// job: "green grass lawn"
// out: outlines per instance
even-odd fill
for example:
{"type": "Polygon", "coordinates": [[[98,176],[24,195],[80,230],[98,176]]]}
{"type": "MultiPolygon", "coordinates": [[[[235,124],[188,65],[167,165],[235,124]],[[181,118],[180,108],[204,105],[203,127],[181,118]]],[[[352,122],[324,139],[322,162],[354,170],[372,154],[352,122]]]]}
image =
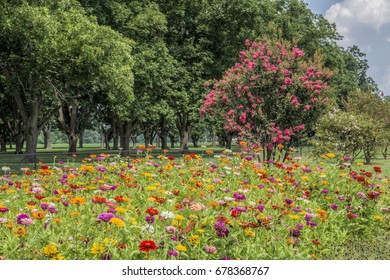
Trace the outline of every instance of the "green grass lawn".
{"type": "MultiPolygon", "coordinates": [[[[84,148],[78,148],[76,158],[67,152],[68,150],[68,145],[64,143],[62,144],[53,144],[52,149],[44,149],[42,145],[38,145],[37,154],[38,164],[30,163],[26,164],[22,163],[23,155],[15,155],[13,150],[9,150],[5,152],[0,153],[0,167],[5,166],[10,167],[13,172],[20,172],[20,168],[25,167],[33,169],[37,167],[39,163],[46,164],[52,164],[61,161],[68,163],[72,162],[81,163],[83,159],[90,157],[91,154],[96,154],[105,153],[113,156],[119,154],[120,150],[109,150],[100,148],[100,144],[84,144],[84,148]]],[[[381,166],[383,175],[386,176],[390,176],[390,155],[387,160],[383,159],[383,155],[379,154],[378,153],[377,158],[373,159],[372,164],[360,166],[360,169],[364,169],[371,172],[373,171],[373,167],[377,165],[381,166]]],[[[194,147],[189,143],[189,153],[199,154],[204,155],[207,160],[213,157],[205,154],[205,150],[213,150],[215,154],[222,152],[225,148],[217,147],[211,147],[211,143],[204,143],[199,145],[199,147],[194,147]]],[[[296,157],[303,157],[301,161],[311,164],[317,164],[312,153],[314,149],[309,146],[304,146],[293,155],[296,157]]],[[[172,155],[176,157],[183,157],[178,147],[169,150],[168,155],[172,155]]],[[[130,156],[137,156],[137,148],[130,147],[130,156]]],[[[156,156],[162,153],[161,149],[156,147],[151,155],[156,156]]],[[[232,150],[237,152],[239,149],[237,145],[233,145],[232,150]]],[[[358,158],[356,162],[364,162],[364,158],[358,158]]]]}

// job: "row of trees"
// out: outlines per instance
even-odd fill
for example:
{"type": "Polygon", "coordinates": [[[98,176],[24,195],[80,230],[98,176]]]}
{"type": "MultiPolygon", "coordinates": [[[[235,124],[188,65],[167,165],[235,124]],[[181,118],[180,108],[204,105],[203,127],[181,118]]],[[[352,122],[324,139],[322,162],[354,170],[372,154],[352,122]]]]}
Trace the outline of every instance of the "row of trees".
{"type": "Polygon", "coordinates": [[[98,125],[106,137],[107,144],[112,139],[114,149],[121,147],[128,152],[130,139],[142,133],[148,143],[156,136],[160,138],[163,149],[167,148],[167,138],[179,135],[181,150],[186,151],[190,135],[195,142],[207,130],[212,135],[218,135],[229,147],[234,132],[225,130],[223,117],[212,115],[200,119],[199,113],[204,97],[211,90],[204,86],[205,82],[221,79],[229,68],[239,59],[238,54],[244,47],[245,40],[258,41],[265,36],[273,41],[283,41],[305,51],[305,60],[321,61],[321,66],[333,72],[333,77],[327,77],[327,83],[331,89],[328,94],[342,106],[349,93],[360,89],[367,91],[377,91],[376,85],[366,74],[368,66],[363,54],[356,46],[346,49],[341,48],[336,44],[341,38],[337,33],[335,27],[320,15],[313,14],[301,0],[143,0],[135,1],[115,0],[111,1],[97,0],[34,0],[0,0],[0,122],[1,142],[11,141],[15,143],[17,153],[22,153],[21,142],[26,141],[26,154],[35,153],[39,131],[45,130],[49,133],[50,124],[54,122],[67,134],[69,141],[69,152],[75,152],[77,140],[85,129],[98,125]]]}

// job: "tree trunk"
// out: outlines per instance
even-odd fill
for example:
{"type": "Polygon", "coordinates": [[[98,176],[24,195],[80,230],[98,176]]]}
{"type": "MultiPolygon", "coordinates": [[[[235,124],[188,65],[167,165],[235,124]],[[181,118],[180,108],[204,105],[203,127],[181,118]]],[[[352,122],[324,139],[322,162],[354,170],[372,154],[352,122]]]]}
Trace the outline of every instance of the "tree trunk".
{"type": "Polygon", "coordinates": [[[15,146],[15,154],[21,154],[23,153],[22,149],[23,151],[22,145],[24,141],[24,140],[22,135],[19,134],[14,136],[15,146]]]}
{"type": "Polygon", "coordinates": [[[118,125],[116,121],[114,121],[113,125],[112,123],[113,135],[113,150],[118,150],[119,148],[119,142],[118,129],[118,125]]]}
{"type": "Polygon", "coordinates": [[[117,135],[116,134],[113,138],[113,150],[118,150],[119,148],[119,136],[117,135]]]}
{"type": "Polygon", "coordinates": [[[68,151],[70,153],[76,153],[77,151],[77,144],[79,136],[75,133],[71,133],[68,137],[69,148],[68,151]]]}
{"type": "Polygon", "coordinates": [[[193,144],[194,147],[198,147],[199,137],[197,137],[191,136],[191,137],[193,144]]]}
{"type": "Polygon", "coordinates": [[[227,136],[226,141],[226,149],[227,149],[231,150],[232,144],[233,134],[229,133],[227,136]]]}
{"type": "Polygon", "coordinates": [[[4,134],[0,135],[0,151],[2,152],[6,152],[7,149],[6,144],[5,136],[3,135],[4,134]]]}
{"type": "Polygon", "coordinates": [[[181,143],[180,148],[180,152],[183,153],[188,153],[189,151],[188,147],[189,137],[189,129],[190,128],[186,127],[180,132],[181,143]]]}
{"type": "Polygon", "coordinates": [[[382,152],[383,155],[385,160],[387,159],[388,147],[387,145],[382,152]]]}
{"type": "Polygon", "coordinates": [[[182,116],[184,117],[179,117],[176,123],[176,125],[179,131],[180,141],[180,152],[183,153],[188,153],[189,149],[188,148],[189,137],[190,131],[190,127],[189,125],[187,116],[182,116]]]}
{"type": "Polygon", "coordinates": [[[105,145],[105,138],[106,138],[103,124],[101,122],[99,127],[100,129],[100,148],[103,149],[104,149],[105,145]]]}
{"type": "Polygon", "coordinates": [[[121,149],[122,147],[121,155],[124,156],[129,156],[130,154],[130,139],[133,128],[135,124],[135,121],[131,122],[124,122],[123,127],[123,137],[121,137],[121,149]]]}
{"type": "Polygon", "coordinates": [[[51,132],[52,125],[51,124],[47,124],[49,125],[46,125],[43,131],[44,133],[44,149],[52,149],[51,132]]]}
{"type": "Polygon", "coordinates": [[[216,140],[215,142],[216,136],[216,132],[214,127],[211,134],[211,139],[212,147],[216,147],[216,140]]]}
{"type": "Polygon", "coordinates": [[[136,148],[137,140],[137,136],[132,136],[131,138],[132,144],[132,148],[135,149],[136,148]]]}
{"type": "Polygon", "coordinates": [[[36,160],[36,154],[38,138],[39,133],[38,126],[38,112],[35,113],[35,110],[32,110],[30,117],[25,125],[25,131],[26,149],[26,153],[23,158],[22,162],[27,163],[35,162],[36,160]]]}
{"type": "Polygon", "coordinates": [[[170,139],[170,147],[171,149],[175,148],[175,136],[171,136],[169,137],[170,139]]]}
{"type": "Polygon", "coordinates": [[[168,150],[167,139],[167,135],[160,137],[161,141],[161,150],[168,150]]]}
{"type": "Polygon", "coordinates": [[[78,140],[79,146],[77,147],[82,148],[83,148],[84,136],[83,138],[84,134],[82,131],[79,135],[79,142],[78,140]]]}
{"type": "Polygon", "coordinates": [[[156,142],[156,147],[159,148],[161,147],[161,138],[158,136],[157,135],[156,142]]]}
{"type": "Polygon", "coordinates": [[[78,118],[78,113],[79,101],[75,98],[70,100],[69,105],[59,108],[59,121],[63,129],[67,135],[68,137],[68,145],[69,143],[68,152],[71,153],[76,153],[77,151],[77,143],[81,132],[80,129],[80,122],[78,118]],[[66,122],[64,109],[67,109],[67,113],[69,117],[69,123],[66,122]]]}

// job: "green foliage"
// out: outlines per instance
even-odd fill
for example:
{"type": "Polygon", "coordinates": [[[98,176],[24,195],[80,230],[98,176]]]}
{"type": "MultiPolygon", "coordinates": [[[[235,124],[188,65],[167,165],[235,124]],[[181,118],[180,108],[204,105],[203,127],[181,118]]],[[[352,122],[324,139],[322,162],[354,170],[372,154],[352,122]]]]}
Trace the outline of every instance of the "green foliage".
{"type": "Polygon", "coordinates": [[[388,120],[389,116],[386,107],[387,103],[377,95],[358,91],[350,94],[347,102],[343,103],[347,111],[340,111],[336,110],[327,114],[327,115],[320,119],[317,129],[316,139],[312,141],[317,153],[322,154],[330,152],[335,152],[341,155],[355,158],[361,153],[363,153],[367,164],[369,164],[377,151],[384,147],[388,146],[389,133],[388,120]]]}
{"type": "Polygon", "coordinates": [[[362,152],[364,148],[373,149],[366,145],[375,145],[373,148],[377,146],[376,142],[379,140],[376,138],[379,128],[372,120],[362,119],[361,116],[355,115],[347,112],[339,111],[331,112],[320,119],[317,128],[316,136],[312,143],[317,154],[325,154],[331,152],[339,154],[341,156],[350,156],[353,160],[362,152]]]}

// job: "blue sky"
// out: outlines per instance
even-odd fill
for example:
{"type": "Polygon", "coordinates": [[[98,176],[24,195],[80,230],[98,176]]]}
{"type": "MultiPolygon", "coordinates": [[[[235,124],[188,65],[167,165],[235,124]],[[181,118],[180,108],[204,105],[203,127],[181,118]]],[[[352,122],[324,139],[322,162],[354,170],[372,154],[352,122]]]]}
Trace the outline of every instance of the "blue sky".
{"type": "Polygon", "coordinates": [[[390,0],[303,0],[314,13],[321,13],[329,21],[336,24],[338,33],[344,37],[340,44],[341,46],[345,47],[356,45],[366,54],[366,58],[370,67],[368,74],[373,78],[385,95],[390,95],[390,0]]]}

